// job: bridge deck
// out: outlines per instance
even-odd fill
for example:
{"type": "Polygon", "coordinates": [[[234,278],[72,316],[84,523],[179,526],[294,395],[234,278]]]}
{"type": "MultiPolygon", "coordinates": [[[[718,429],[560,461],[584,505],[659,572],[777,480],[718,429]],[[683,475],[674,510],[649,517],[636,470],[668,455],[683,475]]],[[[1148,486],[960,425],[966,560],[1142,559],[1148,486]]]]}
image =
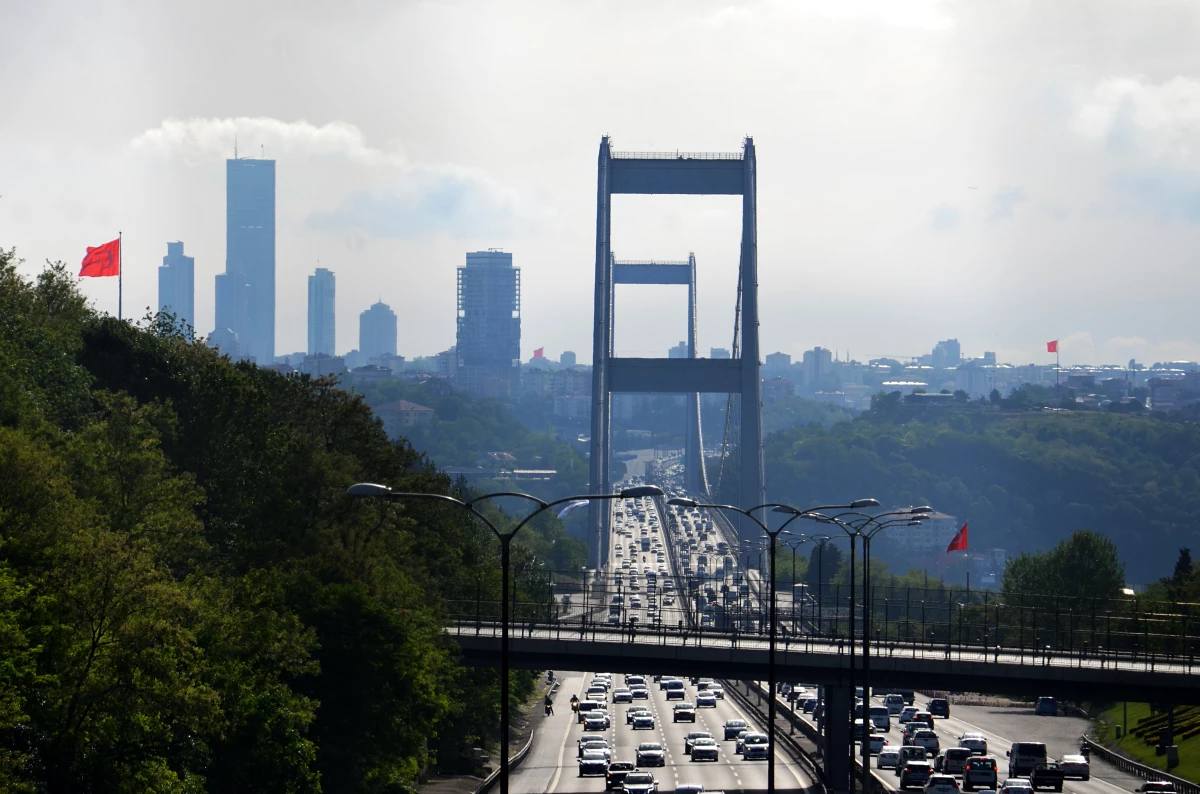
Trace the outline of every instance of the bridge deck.
{"type": "MultiPolygon", "coordinates": [[[[1200,672],[1191,658],[1106,652],[1102,654],[958,645],[889,642],[871,652],[872,673],[881,684],[959,691],[1030,694],[1048,693],[1065,696],[1200,704],[1200,672]]],[[[514,666],[538,669],[604,669],[616,672],[693,672],[743,679],[760,679],[766,675],[769,645],[765,638],[714,631],[641,630],[631,637],[629,630],[590,627],[584,632],[570,625],[525,623],[510,627],[510,652],[514,666]]],[[[846,684],[851,667],[847,643],[815,637],[788,637],[778,640],[776,662],[780,677],[833,685],[846,684]]],[[[500,627],[496,623],[464,621],[447,629],[471,663],[494,664],[500,648],[500,627]]]]}

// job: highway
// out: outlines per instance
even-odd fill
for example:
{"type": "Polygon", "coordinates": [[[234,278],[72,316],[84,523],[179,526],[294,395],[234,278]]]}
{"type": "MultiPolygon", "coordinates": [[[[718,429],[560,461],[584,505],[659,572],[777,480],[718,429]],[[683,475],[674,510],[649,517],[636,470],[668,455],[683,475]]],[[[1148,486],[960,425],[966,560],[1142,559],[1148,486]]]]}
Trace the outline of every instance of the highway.
{"type": "MultiPolygon", "coordinates": [[[[714,708],[698,708],[696,723],[672,721],[673,706],[681,701],[666,701],[666,693],[648,676],[649,697],[632,705],[647,707],[655,716],[654,730],[634,730],[626,722],[627,704],[610,704],[612,727],[605,732],[589,732],[587,736],[602,736],[609,741],[614,761],[635,761],[635,747],[642,742],[661,742],[665,751],[665,766],[650,769],[662,792],[673,792],[678,784],[700,783],[708,791],[743,792],[766,791],[767,761],[742,759],[735,751],[734,742],[723,740],[723,724],[730,719],[745,719],[753,730],[765,732],[764,726],[742,710],[731,695],[718,699],[714,708]],[[707,731],[719,742],[719,757],[717,762],[692,762],[684,752],[684,739],[690,731],[707,731]]],[[[561,681],[555,701],[555,713],[540,724],[528,756],[513,774],[509,789],[516,794],[587,792],[603,792],[605,786],[603,777],[578,777],[577,742],[585,733],[568,706],[571,694],[583,697],[595,671],[570,672],[555,671],[561,681]]],[[[620,618],[625,627],[634,615],[643,626],[652,620],[645,585],[645,567],[657,571],[660,565],[672,574],[671,555],[666,553],[661,564],[652,546],[643,564],[640,543],[642,528],[648,537],[662,539],[666,523],[649,499],[637,505],[617,501],[612,505],[614,538],[607,570],[623,572],[621,585],[614,585],[612,576],[594,588],[592,597],[622,595],[625,599],[620,618]],[[629,591],[630,572],[634,564],[627,548],[630,542],[637,543],[636,564],[640,573],[637,591],[629,591]],[[644,521],[630,515],[632,507],[644,511],[644,521]],[[635,592],[642,606],[630,606],[635,592]],[[621,564],[630,559],[628,569],[621,564]],[[616,555],[620,540],[621,556],[616,555]]],[[[776,754],[776,788],[780,791],[803,791],[812,785],[807,772],[784,753],[776,754]]],[[[658,592],[658,607],[665,621],[689,620],[682,599],[670,606],[663,604],[668,592],[658,592]]],[[[697,688],[686,681],[686,702],[695,704],[697,688]]],[[[624,675],[613,674],[613,690],[624,686],[624,675]]]]}

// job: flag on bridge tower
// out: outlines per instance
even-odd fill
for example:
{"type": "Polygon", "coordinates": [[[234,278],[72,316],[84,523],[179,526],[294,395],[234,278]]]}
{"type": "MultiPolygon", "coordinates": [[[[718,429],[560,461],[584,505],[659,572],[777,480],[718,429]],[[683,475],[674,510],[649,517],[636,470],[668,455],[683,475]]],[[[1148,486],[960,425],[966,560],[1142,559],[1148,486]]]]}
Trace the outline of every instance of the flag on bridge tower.
{"type": "Polygon", "coordinates": [[[946,549],[946,554],[955,551],[968,551],[968,522],[963,525],[953,538],[946,549]]]}

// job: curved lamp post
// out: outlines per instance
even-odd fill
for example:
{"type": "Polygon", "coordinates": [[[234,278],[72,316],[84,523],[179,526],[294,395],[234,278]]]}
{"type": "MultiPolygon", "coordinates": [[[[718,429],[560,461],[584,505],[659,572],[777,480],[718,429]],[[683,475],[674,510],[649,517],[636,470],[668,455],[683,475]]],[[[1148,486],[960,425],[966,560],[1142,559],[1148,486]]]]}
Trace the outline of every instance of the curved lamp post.
{"type": "Polygon", "coordinates": [[[792,521],[804,516],[820,515],[820,511],[835,510],[858,510],[862,508],[878,506],[878,501],[873,499],[857,500],[847,505],[822,505],[802,511],[787,505],[771,503],[756,506],[745,510],[732,505],[700,503],[696,500],[676,497],[669,500],[667,505],[672,505],[735,512],[748,518],[758,525],[769,537],[770,581],[768,670],[769,683],[768,714],[769,754],[767,792],[775,792],[776,669],[775,665],[776,633],[776,538],[792,521]],[[774,512],[790,515],[774,532],[762,521],[752,514],[769,508],[774,512]]]}
{"type": "MultiPolygon", "coordinates": [[[[851,703],[849,717],[853,729],[855,699],[854,694],[854,655],[855,641],[854,618],[856,589],[854,580],[855,540],[862,536],[864,549],[864,573],[863,594],[864,608],[863,679],[864,699],[861,735],[862,771],[862,788],[864,792],[869,792],[870,776],[870,740],[869,637],[869,552],[870,540],[888,526],[921,524],[920,519],[913,516],[932,511],[928,506],[891,511],[875,515],[854,511],[832,515],[811,514],[804,517],[823,523],[831,523],[841,528],[849,536],[851,543],[851,569],[849,626],[851,703]],[[849,520],[843,516],[854,516],[849,520]]],[[[853,739],[850,746],[853,758],[853,739]]]]}
{"type": "MultiPolygon", "coordinates": [[[[510,549],[511,541],[533,518],[556,506],[572,502],[661,496],[665,493],[657,486],[639,486],[625,489],[618,493],[575,495],[547,502],[528,494],[517,492],[500,492],[482,495],[473,499],[462,500],[446,495],[430,493],[393,492],[388,486],[372,483],[358,483],[347,489],[347,496],[368,497],[396,500],[424,500],[448,503],[466,510],[485,524],[501,542],[502,559],[501,662],[500,676],[501,686],[501,767],[500,774],[501,794],[508,794],[509,782],[509,587],[510,549]],[[503,532],[477,508],[475,504],[503,497],[515,497],[535,503],[536,508],[522,519],[510,532],[503,532]]],[[[585,593],[587,585],[585,569],[584,581],[585,593]]],[[[586,620],[586,609],[582,619],[586,620]]]]}

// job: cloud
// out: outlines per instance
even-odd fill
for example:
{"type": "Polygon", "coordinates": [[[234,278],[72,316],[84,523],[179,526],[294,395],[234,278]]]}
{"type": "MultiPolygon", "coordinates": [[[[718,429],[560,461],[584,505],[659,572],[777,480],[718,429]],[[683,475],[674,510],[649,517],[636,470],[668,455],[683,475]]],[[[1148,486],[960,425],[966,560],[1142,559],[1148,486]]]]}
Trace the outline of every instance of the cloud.
{"type": "Polygon", "coordinates": [[[960,217],[958,210],[953,206],[946,204],[941,204],[930,210],[930,220],[932,228],[936,231],[943,232],[949,231],[957,227],[960,217]]]}
{"type": "Polygon", "coordinates": [[[1028,197],[1023,189],[1019,187],[1007,186],[1000,188],[991,200],[991,211],[988,219],[994,220],[1012,219],[1017,205],[1028,201],[1028,197]]]}
{"type": "Polygon", "coordinates": [[[341,166],[357,167],[343,170],[348,186],[328,197],[331,179],[314,179],[314,195],[330,200],[324,209],[307,209],[305,226],[322,231],[365,233],[385,237],[408,238],[446,232],[458,237],[482,236],[501,237],[534,229],[551,215],[545,204],[491,178],[486,172],[454,164],[411,163],[396,141],[381,149],[370,145],[359,127],[337,120],[318,126],[304,120],[288,121],[264,117],[168,119],[130,141],[132,151],[183,160],[193,165],[231,157],[236,137],[242,151],[257,155],[260,144],[268,157],[291,161],[298,182],[304,182],[303,165],[333,160],[341,166]]]}
{"type": "Polygon", "coordinates": [[[1174,171],[1144,171],[1117,174],[1110,178],[1110,186],[1122,196],[1127,210],[1135,214],[1148,214],[1161,221],[1182,221],[1200,225],[1200,174],[1174,171]]]}
{"type": "Polygon", "coordinates": [[[1074,126],[1079,134],[1114,151],[1136,152],[1157,158],[1193,161],[1198,157],[1197,144],[1200,139],[1200,79],[1177,76],[1162,83],[1150,83],[1139,77],[1110,78],[1097,84],[1077,115],[1074,126]]]}

